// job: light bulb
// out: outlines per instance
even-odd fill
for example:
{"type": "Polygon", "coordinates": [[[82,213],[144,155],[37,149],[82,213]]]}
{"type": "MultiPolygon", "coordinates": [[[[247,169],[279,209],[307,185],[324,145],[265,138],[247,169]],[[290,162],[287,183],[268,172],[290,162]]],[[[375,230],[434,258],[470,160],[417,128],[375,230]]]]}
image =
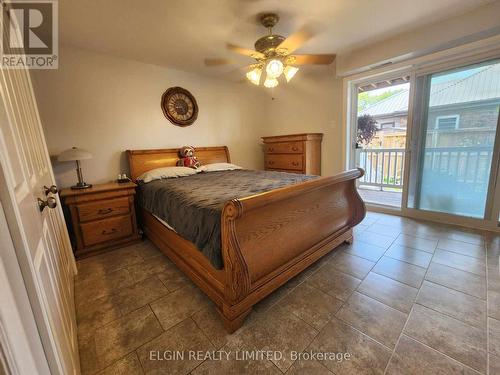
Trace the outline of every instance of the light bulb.
{"type": "Polygon", "coordinates": [[[264,84],[265,87],[270,88],[276,87],[278,84],[278,80],[275,78],[270,77],[268,76],[265,81],[264,84]]]}
{"type": "Polygon", "coordinates": [[[256,85],[259,85],[262,72],[262,69],[257,67],[257,68],[254,69],[246,73],[246,76],[250,82],[256,85]]]}
{"type": "Polygon", "coordinates": [[[272,78],[276,78],[280,76],[283,72],[283,63],[279,60],[275,59],[271,59],[267,64],[266,69],[267,76],[272,78]]]}
{"type": "Polygon", "coordinates": [[[292,79],[299,69],[299,68],[291,66],[286,66],[284,70],[284,75],[286,79],[287,83],[288,82],[292,79]]]}

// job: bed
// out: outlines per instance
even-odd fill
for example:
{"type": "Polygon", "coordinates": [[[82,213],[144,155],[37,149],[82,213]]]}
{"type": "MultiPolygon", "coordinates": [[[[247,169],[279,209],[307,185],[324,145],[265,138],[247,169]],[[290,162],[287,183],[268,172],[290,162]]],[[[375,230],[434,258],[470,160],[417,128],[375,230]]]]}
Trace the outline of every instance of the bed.
{"type": "MultiPolygon", "coordinates": [[[[355,180],[363,175],[363,170],[355,169],[330,177],[307,178],[304,182],[297,180],[285,186],[243,197],[230,199],[224,202],[216,220],[220,220],[220,264],[194,243],[167,226],[158,216],[153,214],[152,206],[142,203],[138,209],[141,225],[146,236],[160,249],[201,289],[211,298],[217,307],[227,331],[232,333],[239,328],[255,304],[322,257],[344,242],[352,242],[352,228],[365,217],[365,205],[355,189],[355,180]]],[[[145,172],[161,167],[174,166],[178,159],[177,149],[161,149],[157,150],[127,150],[131,176],[133,180],[145,172]]],[[[230,162],[228,147],[196,147],[196,154],[202,165],[211,163],[230,162]]]]}

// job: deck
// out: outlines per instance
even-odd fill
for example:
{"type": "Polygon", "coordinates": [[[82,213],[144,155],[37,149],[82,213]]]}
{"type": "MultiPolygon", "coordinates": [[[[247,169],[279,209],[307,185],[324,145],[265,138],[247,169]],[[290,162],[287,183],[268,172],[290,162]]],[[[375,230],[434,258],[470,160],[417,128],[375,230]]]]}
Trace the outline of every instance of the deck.
{"type": "Polygon", "coordinates": [[[401,207],[402,197],[402,192],[394,191],[389,191],[368,189],[361,187],[358,190],[358,191],[363,200],[368,203],[372,203],[390,206],[397,207],[401,207]]]}

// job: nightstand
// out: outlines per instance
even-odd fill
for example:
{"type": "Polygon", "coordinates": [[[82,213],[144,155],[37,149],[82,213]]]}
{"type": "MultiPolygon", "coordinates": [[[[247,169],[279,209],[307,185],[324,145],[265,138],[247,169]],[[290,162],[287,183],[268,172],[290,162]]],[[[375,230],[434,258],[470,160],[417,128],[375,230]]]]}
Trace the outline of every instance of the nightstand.
{"type": "Polygon", "coordinates": [[[72,238],[74,252],[77,259],[82,258],[112,249],[139,240],[140,236],[138,232],[134,201],[136,184],[132,182],[116,183],[97,184],[91,188],[78,190],[64,189],[59,194],[63,202],[66,214],[69,218],[68,228],[72,238]]]}

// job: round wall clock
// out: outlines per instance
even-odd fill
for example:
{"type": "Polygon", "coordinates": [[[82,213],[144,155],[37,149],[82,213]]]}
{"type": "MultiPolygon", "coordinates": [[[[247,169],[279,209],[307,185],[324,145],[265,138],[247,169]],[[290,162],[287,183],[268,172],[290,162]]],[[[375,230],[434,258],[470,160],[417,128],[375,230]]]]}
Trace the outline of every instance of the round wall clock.
{"type": "Polygon", "coordinates": [[[196,100],[190,92],[180,87],[170,87],[162,96],[161,105],[164,115],[174,124],[180,126],[190,126],[197,118],[198,112],[198,108],[196,100]]]}

